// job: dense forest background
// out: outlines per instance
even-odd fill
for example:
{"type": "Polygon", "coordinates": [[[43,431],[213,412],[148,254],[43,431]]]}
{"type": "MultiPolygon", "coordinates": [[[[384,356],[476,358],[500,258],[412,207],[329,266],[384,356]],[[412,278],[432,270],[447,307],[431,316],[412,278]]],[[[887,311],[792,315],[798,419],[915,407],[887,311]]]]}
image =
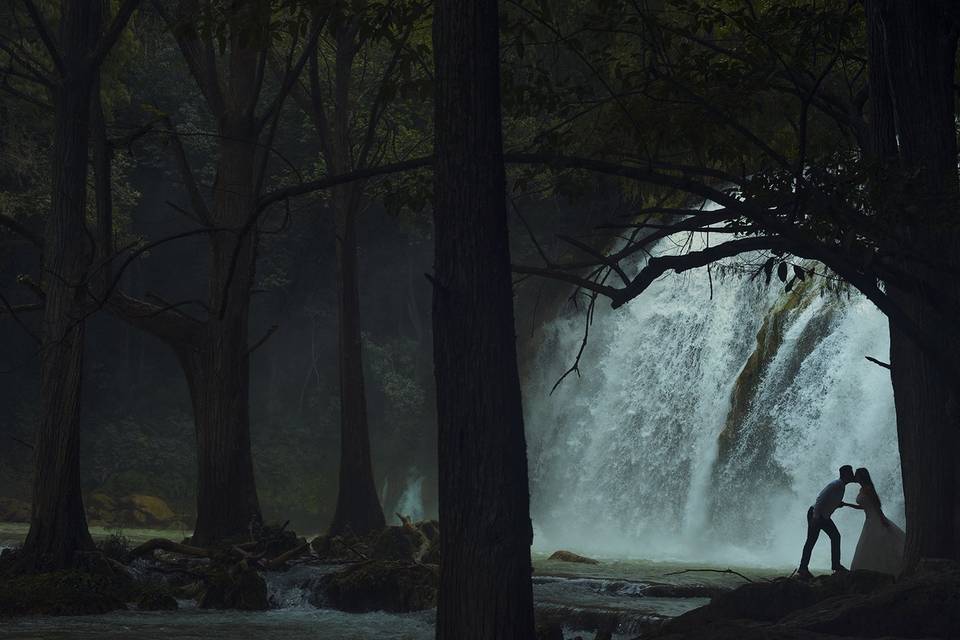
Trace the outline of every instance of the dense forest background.
{"type": "MultiPolygon", "coordinates": [[[[297,530],[320,531],[329,525],[336,502],[340,442],[337,343],[335,222],[330,195],[322,193],[296,201],[271,217],[260,243],[251,316],[251,341],[270,336],[251,360],[250,394],[251,432],[259,497],[267,521],[289,520],[297,530]]],[[[416,176],[380,185],[376,196],[365,201],[358,225],[361,322],[375,481],[388,519],[397,509],[416,518],[437,515],[436,415],[433,384],[429,273],[432,260],[432,224],[425,203],[425,178],[416,176]]],[[[101,494],[115,498],[138,494],[160,497],[170,505],[188,534],[194,517],[197,464],[193,416],[187,383],[173,353],[161,341],[106,312],[88,320],[81,417],[81,466],[84,495],[101,494]]],[[[160,127],[118,150],[113,158],[116,244],[162,242],[125,266],[119,284],[130,296],[189,302],[203,297],[209,267],[204,237],[194,235],[166,241],[195,227],[181,206],[188,198],[171,143],[160,127]]],[[[213,179],[217,138],[181,55],[156,16],[144,10],[106,64],[109,134],[121,137],[162,115],[175,125],[186,151],[204,179],[213,179]]],[[[0,315],[0,498],[9,498],[7,514],[29,514],[33,431],[40,414],[39,361],[31,334],[38,317],[0,315]]],[[[0,210],[30,226],[41,226],[50,200],[46,161],[51,149],[52,114],[31,101],[7,94],[0,106],[0,210]]],[[[524,217],[512,216],[514,254],[523,262],[537,259],[526,232],[531,222],[559,233],[586,230],[606,215],[612,198],[624,199],[618,192],[541,195],[543,184],[514,191],[514,197],[526,203],[524,217]]],[[[291,99],[282,112],[274,151],[284,169],[301,178],[322,173],[323,161],[316,156],[315,127],[291,99]]],[[[548,281],[518,283],[516,320],[522,358],[536,329],[559,305],[568,304],[569,287],[548,281]]],[[[28,299],[17,278],[40,269],[36,250],[6,229],[0,229],[0,290],[28,299]]],[[[421,91],[423,79],[415,74],[405,81],[411,97],[401,100],[391,135],[411,137],[430,133],[421,115],[431,107],[421,91]]],[[[521,132],[528,123],[521,117],[511,122],[521,132]]],[[[554,236],[548,248],[564,250],[554,236]]],[[[421,20],[416,27],[422,32],[430,26],[421,20]]]]}

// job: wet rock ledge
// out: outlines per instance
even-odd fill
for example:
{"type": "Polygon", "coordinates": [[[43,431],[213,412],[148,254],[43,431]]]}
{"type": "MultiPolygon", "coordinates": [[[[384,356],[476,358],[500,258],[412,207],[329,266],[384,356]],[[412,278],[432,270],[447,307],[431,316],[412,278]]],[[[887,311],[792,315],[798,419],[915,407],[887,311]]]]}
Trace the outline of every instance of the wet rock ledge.
{"type": "Polygon", "coordinates": [[[787,578],[748,584],[716,596],[710,604],[664,622],[640,638],[705,640],[804,640],[842,638],[960,638],[960,564],[947,561],[925,561],[912,573],[897,580],[887,575],[864,571],[818,577],[811,581],[787,578]]]}

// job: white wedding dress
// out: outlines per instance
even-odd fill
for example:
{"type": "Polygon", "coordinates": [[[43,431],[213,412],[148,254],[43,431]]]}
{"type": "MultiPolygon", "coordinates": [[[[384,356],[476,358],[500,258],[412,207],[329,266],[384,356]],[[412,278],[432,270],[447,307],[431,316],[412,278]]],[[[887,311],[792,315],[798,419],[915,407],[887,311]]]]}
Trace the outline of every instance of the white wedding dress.
{"type": "Polygon", "coordinates": [[[904,531],[884,516],[875,495],[861,489],[856,498],[856,503],[864,508],[865,520],[850,568],[854,570],[867,570],[896,575],[901,569],[905,536],[904,531]]]}

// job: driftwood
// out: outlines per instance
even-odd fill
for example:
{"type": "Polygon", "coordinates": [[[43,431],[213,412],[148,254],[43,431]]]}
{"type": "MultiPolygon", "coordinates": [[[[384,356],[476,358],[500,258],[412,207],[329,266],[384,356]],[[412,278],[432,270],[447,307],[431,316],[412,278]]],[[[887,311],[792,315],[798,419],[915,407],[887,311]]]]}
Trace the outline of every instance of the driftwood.
{"type": "MultiPolygon", "coordinates": [[[[128,563],[139,557],[149,554],[156,550],[161,550],[187,556],[203,558],[211,558],[214,552],[213,550],[188,545],[161,538],[155,538],[144,543],[129,552],[125,558],[125,562],[128,563]]],[[[288,561],[309,551],[310,547],[309,543],[305,543],[287,551],[272,559],[265,559],[266,552],[256,553],[251,553],[242,547],[249,547],[249,542],[242,545],[233,545],[229,550],[239,558],[240,563],[251,564],[269,570],[281,567],[288,561]]],[[[366,558],[364,554],[351,548],[356,553],[366,558]]]]}
{"type": "Polygon", "coordinates": [[[709,569],[705,568],[703,569],[689,569],[663,574],[663,577],[679,575],[688,573],[701,572],[705,572],[735,575],[751,583],[755,581],[740,573],[728,568],[723,570],[717,569],[709,569]]]}
{"type": "Polygon", "coordinates": [[[128,563],[137,558],[151,553],[156,550],[162,550],[187,556],[210,558],[210,553],[207,549],[174,542],[170,540],[162,538],[154,538],[140,545],[129,552],[124,561],[128,563]]]}
{"type": "Polygon", "coordinates": [[[262,566],[266,569],[275,569],[281,567],[288,561],[302,555],[310,550],[310,543],[305,543],[295,548],[288,550],[275,558],[264,562],[262,566]]]}

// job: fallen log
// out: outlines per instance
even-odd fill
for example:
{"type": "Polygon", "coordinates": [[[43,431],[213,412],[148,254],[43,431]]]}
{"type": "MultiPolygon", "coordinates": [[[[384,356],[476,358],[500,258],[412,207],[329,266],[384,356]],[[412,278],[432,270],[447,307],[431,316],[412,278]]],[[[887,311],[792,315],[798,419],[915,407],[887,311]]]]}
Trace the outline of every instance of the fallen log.
{"type": "Polygon", "coordinates": [[[287,551],[273,559],[265,561],[262,565],[264,569],[271,570],[276,569],[282,566],[288,561],[297,557],[309,551],[310,547],[310,543],[305,543],[295,548],[287,551]]]}
{"type": "Polygon", "coordinates": [[[137,558],[151,553],[156,550],[161,550],[188,556],[210,558],[210,552],[206,549],[175,542],[164,538],[154,538],[143,543],[129,552],[124,559],[126,564],[137,558]]]}

